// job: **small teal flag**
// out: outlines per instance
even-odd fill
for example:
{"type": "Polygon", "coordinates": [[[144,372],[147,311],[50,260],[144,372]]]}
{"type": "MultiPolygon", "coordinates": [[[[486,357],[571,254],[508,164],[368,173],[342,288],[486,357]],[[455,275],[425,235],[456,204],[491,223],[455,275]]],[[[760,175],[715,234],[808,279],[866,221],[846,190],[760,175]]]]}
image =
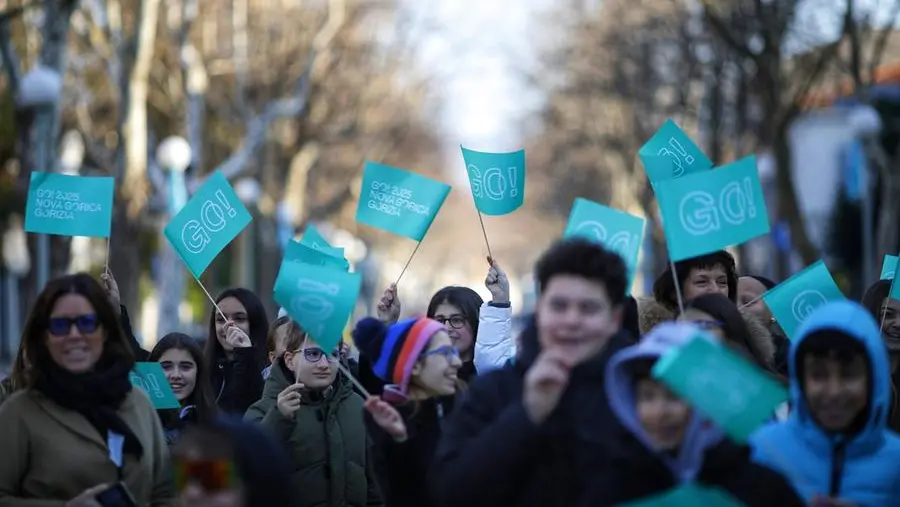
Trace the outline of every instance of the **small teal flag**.
{"type": "Polygon", "coordinates": [[[618,507],[737,507],[745,507],[742,503],[725,490],[706,486],[695,483],[688,483],[682,486],[677,487],[660,494],[643,498],[617,506],[618,507]]]}
{"type": "Polygon", "coordinates": [[[766,206],[757,170],[755,157],[751,156],[713,170],[691,174],[678,178],[658,182],[655,188],[660,208],[671,260],[675,262],[705,254],[748,241],[753,238],[768,233],[770,228],[766,206]]]}
{"type": "Polygon", "coordinates": [[[356,214],[356,221],[368,225],[419,241],[424,237],[450,191],[451,186],[414,173],[385,165],[366,161],[360,197],[356,214]]]}
{"type": "Polygon", "coordinates": [[[896,268],[900,259],[900,257],[887,254],[889,255],[884,256],[882,268],[880,278],[882,280],[892,280],[895,278],[896,268]]]}
{"type": "Polygon", "coordinates": [[[340,269],[289,262],[284,262],[275,284],[274,298],[301,327],[326,351],[334,349],[342,339],[344,328],[356,304],[361,286],[361,276],[357,273],[349,273],[340,269]]]}
{"type": "Polygon", "coordinates": [[[631,286],[637,269],[640,250],[643,240],[645,221],[644,219],[616,209],[611,208],[583,198],[577,198],[572,208],[563,237],[578,236],[584,237],[602,244],[609,249],[617,252],[624,259],[629,270],[629,276],[628,293],[630,294],[631,286]]]}
{"type": "Polygon", "coordinates": [[[114,178],[110,177],[76,176],[44,172],[32,172],[27,198],[24,230],[28,232],[65,236],[79,236],[108,238],[110,234],[114,196],[114,178]]]}
{"type": "Polygon", "coordinates": [[[699,334],[684,345],[668,352],[659,359],[653,368],[652,375],[660,380],[714,422],[733,439],[740,443],[746,442],[752,432],[771,419],[776,407],[788,399],[788,390],[775,379],[728,347],[703,334],[699,334]]]}
{"type": "Polygon", "coordinates": [[[713,167],[713,163],[693,141],[669,118],[640,149],[638,154],[647,172],[648,178],[654,186],[658,181],[681,177],[688,174],[709,170],[713,167]],[[670,159],[670,166],[661,161],[652,157],[664,157],[670,159]]]}
{"type": "Polygon", "coordinates": [[[225,177],[220,171],[215,171],[176,216],[172,218],[164,230],[165,236],[193,274],[195,278],[199,278],[208,266],[225,247],[251,222],[252,218],[237,196],[225,177]]]}
{"type": "Polygon", "coordinates": [[[290,241],[286,247],[283,261],[316,266],[325,266],[345,271],[349,271],[349,263],[342,257],[337,257],[326,252],[303,244],[302,242],[290,241]]]}
{"type": "MultiPolygon", "coordinates": [[[[896,283],[896,278],[894,278],[891,285],[889,296],[891,299],[900,300],[900,284],[896,283]]],[[[898,257],[898,261],[894,265],[894,273],[896,273],[897,269],[900,268],[900,257],[898,257]]]]}
{"type": "Polygon", "coordinates": [[[525,150],[507,153],[497,153],[479,152],[461,147],[476,207],[482,214],[495,216],[508,214],[517,209],[523,204],[525,195],[525,150]]]}
{"type": "Polygon", "coordinates": [[[806,317],[819,307],[827,302],[841,300],[845,297],[835,282],[824,262],[820,260],[763,294],[762,298],[778,323],[789,339],[793,339],[797,330],[806,317]]]}
{"type": "MultiPolygon", "coordinates": [[[[336,257],[345,261],[343,248],[339,248],[333,247],[317,229],[313,225],[308,225],[304,234],[300,241],[300,244],[310,247],[315,250],[325,253],[331,256],[336,257]]],[[[349,269],[349,264],[347,261],[346,263],[349,269]]]]}
{"type": "Polygon", "coordinates": [[[146,393],[157,410],[176,409],[181,407],[180,403],[173,392],[170,385],[160,364],[156,362],[137,362],[129,376],[131,384],[141,389],[146,393]]]}

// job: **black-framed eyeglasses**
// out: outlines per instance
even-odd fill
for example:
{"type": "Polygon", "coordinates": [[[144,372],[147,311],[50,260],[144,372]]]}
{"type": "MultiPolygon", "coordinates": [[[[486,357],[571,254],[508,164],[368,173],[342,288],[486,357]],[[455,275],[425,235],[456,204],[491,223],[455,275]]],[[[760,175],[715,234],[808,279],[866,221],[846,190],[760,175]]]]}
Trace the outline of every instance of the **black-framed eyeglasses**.
{"type": "Polygon", "coordinates": [[[425,357],[433,355],[440,355],[444,357],[448,362],[455,358],[460,357],[460,352],[458,348],[454,346],[442,346],[429,351],[424,352],[421,356],[425,357]]]}
{"type": "Polygon", "coordinates": [[[340,359],[340,351],[336,350],[329,354],[326,354],[322,348],[314,347],[306,348],[299,351],[307,362],[314,363],[319,362],[324,355],[329,363],[337,363],[340,359]]]}
{"type": "Polygon", "coordinates": [[[462,329],[465,325],[467,321],[462,315],[453,315],[447,318],[441,317],[436,317],[432,319],[442,324],[446,327],[454,329],[462,329]]]}
{"type": "Polygon", "coordinates": [[[87,314],[74,317],[54,317],[49,319],[47,329],[50,334],[59,337],[63,337],[68,335],[73,325],[76,326],[80,333],[85,334],[95,332],[99,327],[99,320],[96,314],[87,314]]]}

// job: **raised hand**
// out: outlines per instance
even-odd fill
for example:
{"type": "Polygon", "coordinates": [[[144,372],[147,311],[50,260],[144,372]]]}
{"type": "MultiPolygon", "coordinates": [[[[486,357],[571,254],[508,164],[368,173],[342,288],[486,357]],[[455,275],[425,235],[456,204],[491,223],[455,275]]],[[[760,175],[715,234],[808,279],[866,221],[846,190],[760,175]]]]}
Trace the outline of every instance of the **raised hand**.
{"type": "Polygon", "coordinates": [[[391,284],[384,292],[377,305],[377,318],[388,325],[392,324],[398,321],[401,313],[401,303],[398,296],[396,284],[391,284]]]}
{"type": "Polygon", "coordinates": [[[550,349],[542,352],[526,373],[523,397],[523,403],[530,420],[536,424],[542,424],[556,408],[569,382],[571,370],[571,363],[559,349],[550,349]]]}
{"type": "Polygon", "coordinates": [[[234,323],[230,322],[225,324],[226,341],[233,349],[240,348],[247,348],[252,346],[252,343],[248,335],[234,323]]]}
{"type": "Polygon", "coordinates": [[[492,302],[496,303],[507,304],[510,300],[509,294],[510,290],[509,282],[506,274],[501,268],[499,264],[494,261],[491,257],[487,258],[490,266],[485,279],[485,285],[492,296],[492,302]]]}
{"type": "Polygon", "coordinates": [[[302,399],[302,392],[306,387],[300,383],[295,383],[284,389],[277,397],[277,407],[279,411],[284,417],[289,419],[292,418],[301,405],[302,399]]]}
{"type": "Polygon", "coordinates": [[[367,399],[364,405],[365,409],[371,414],[374,421],[389,435],[397,442],[404,442],[407,438],[407,429],[402,417],[396,409],[388,403],[374,396],[367,399]]]}
{"type": "Polygon", "coordinates": [[[101,284],[106,292],[107,296],[117,315],[121,314],[121,297],[119,288],[115,279],[111,271],[106,271],[100,275],[101,284]]]}

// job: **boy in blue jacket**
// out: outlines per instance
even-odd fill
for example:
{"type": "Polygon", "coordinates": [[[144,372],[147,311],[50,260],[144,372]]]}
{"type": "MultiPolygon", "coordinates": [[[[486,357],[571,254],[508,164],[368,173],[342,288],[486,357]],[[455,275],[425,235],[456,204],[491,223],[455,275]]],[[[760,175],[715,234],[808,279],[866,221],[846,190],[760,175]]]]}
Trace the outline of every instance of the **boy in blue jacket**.
{"type": "Polygon", "coordinates": [[[791,344],[788,367],[793,408],[788,421],[763,427],[752,436],[753,458],[785,475],[804,499],[812,506],[900,507],[900,438],[885,427],[890,405],[890,389],[888,356],[876,322],[862,306],[847,300],[824,304],[807,317],[791,344]]]}

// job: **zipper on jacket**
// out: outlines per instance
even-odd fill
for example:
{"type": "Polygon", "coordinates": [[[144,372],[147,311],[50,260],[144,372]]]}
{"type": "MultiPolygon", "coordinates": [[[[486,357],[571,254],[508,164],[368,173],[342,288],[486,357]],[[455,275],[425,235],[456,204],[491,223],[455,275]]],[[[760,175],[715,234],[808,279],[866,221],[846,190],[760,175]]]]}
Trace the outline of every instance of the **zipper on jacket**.
{"type": "Polygon", "coordinates": [[[830,482],[829,496],[833,498],[838,498],[840,493],[842,477],[844,469],[846,443],[846,439],[843,439],[833,447],[830,482]]]}

